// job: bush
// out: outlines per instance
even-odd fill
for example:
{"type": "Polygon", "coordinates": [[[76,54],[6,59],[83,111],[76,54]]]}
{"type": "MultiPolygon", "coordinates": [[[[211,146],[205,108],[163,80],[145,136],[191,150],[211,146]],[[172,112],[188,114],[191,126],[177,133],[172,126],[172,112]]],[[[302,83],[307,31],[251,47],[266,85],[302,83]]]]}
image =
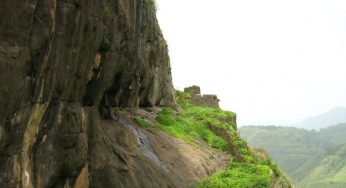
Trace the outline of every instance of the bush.
{"type": "Polygon", "coordinates": [[[177,90],[176,93],[176,100],[179,106],[183,108],[187,107],[187,106],[191,105],[191,95],[188,93],[187,93],[180,91],[177,90]]]}
{"type": "Polygon", "coordinates": [[[214,148],[218,148],[224,151],[228,149],[226,141],[220,137],[217,136],[209,130],[204,121],[198,120],[191,115],[184,112],[180,114],[174,115],[177,117],[173,118],[174,114],[173,110],[169,108],[165,108],[156,118],[160,125],[156,125],[157,128],[174,136],[182,139],[192,144],[197,144],[196,140],[197,141],[201,139],[205,141],[208,145],[214,148]]]}
{"type": "Polygon", "coordinates": [[[243,163],[239,163],[231,162],[228,168],[218,173],[217,173],[206,179],[195,187],[200,188],[224,188],[228,187],[237,188],[249,187],[256,188],[263,188],[270,187],[271,179],[271,170],[268,166],[257,164],[243,163]]]}

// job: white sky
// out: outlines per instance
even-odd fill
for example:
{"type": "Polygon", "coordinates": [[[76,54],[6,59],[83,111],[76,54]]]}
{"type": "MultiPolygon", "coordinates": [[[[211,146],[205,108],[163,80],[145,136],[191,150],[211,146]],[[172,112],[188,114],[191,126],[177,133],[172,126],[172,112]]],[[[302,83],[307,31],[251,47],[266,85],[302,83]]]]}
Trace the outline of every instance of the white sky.
{"type": "Polygon", "coordinates": [[[162,31],[168,43],[175,87],[181,90],[186,86],[195,84],[201,86],[202,93],[214,93],[218,95],[223,109],[234,111],[238,114],[238,125],[261,124],[274,124],[287,125],[304,119],[309,116],[316,115],[337,106],[346,106],[346,0],[200,0],[157,0],[158,10],[157,14],[162,31]]]}

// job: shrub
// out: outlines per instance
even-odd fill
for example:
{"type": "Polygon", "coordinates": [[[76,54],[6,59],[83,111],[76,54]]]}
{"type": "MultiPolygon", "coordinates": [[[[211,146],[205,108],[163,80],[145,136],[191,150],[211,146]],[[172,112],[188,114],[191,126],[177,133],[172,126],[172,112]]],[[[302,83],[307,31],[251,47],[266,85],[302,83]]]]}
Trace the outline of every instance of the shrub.
{"type": "Polygon", "coordinates": [[[271,170],[268,166],[257,164],[245,163],[241,163],[231,162],[228,167],[224,170],[209,177],[196,186],[198,188],[221,188],[226,187],[239,188],[248,187],[259,188],[263,188],[270,187],[271,177],[271,170]]]}
{"type": "Polygon", "coordinates": [[[183,108],[187,107],[187,106],[191,105],[191,95],[188,93],[187,93],[177,90],[176,93],[176,100],[179,106],[183,108]]]}

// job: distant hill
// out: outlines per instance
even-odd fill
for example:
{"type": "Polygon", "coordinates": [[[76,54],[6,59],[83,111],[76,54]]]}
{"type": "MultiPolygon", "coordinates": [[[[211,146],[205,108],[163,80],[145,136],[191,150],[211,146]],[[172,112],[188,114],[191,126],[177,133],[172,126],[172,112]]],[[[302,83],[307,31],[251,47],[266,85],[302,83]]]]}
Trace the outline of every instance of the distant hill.
{"type": "Polygon", "coordinates": [[[346,187],[346,123],[344,123],[322,129],[320,131],[308,130],[300,128],[289,127],[261,126],[250,126],[240,127],[239,131],[241,135],[251,146],[266,149],[276,163],[290,176],[297,187],[311,188],[326,187],[331,188],[346,187]]]}
{"type": "Polygon", "coordinates": [[[346,143],[346,123],[342,123],[337,125],[326,127],[328,128],[321,129],[318,133],[320,139],[327,140],[331,143],[335,145],[340,145],[346,143]]]}
{"type": "Polygon", "coordinates": [[[301,185],[302,187],[311,188],[346,188],[346,144],[339,147],[336,151],[332,152],[325,157],[315,168],[308,176],[304,178],[301,185]]]}
{"type": "Polygon", "coordinates": [[[305,120],[301,122],[297,123],[292,126],[297,127],[299,127],[304,128],[309,130],[314,129],[319,130],[317,129],[323,128],[341,123],[345,123],[346,121],[346,108],[342,107],[337,107],[325,113],[312,117],[308,118],[305,120]]]}

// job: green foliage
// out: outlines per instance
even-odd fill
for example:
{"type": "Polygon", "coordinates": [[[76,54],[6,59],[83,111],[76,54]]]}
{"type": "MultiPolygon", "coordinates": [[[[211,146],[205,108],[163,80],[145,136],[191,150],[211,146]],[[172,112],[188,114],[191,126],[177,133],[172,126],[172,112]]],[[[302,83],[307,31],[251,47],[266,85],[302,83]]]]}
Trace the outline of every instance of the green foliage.
{"type": "Polygon", "coordinates": [[[191,105],[191,106],[186,107],[184,113],[185,115],[198,120],[206,124],[211,124],[218,127],[225,129],[234,128],[235,124],[234,122],[226,121],[226,119],[236,115],[232,112],[224,111],[220,109],[216,108],[205,107],[195,106],[191,105]]]}
{"type": "Polygon", "coordinates": [[[272,170],[268,166],[259,164],[243,163],[237,163],[233,162],[229,164],[227,169],[213,175],[205,180],[196,187],[199,188],[224,188],[228,187],[237,188],[249,187],[256,188],[263,188],[270,187],[272,176],[272,170]]]}
{"type": "Polygon", "coordinates": [[[176,93],[176,100],[179,106],[183,108],[187,107],[187,106],[191,105],[191,95],[188,93],[187,93],[177,90],[176,93]]]}
{"type": "Polygon", "coordinates": [[[324,129],[322,129],[316,133],[318,136],[320,138],[324,140],[329,140],[332,144],[337,145],[345,144],[346,142],[346,123],[342,123],[344,124],[340,124],[328,127],[324,129]]]}
{"type": "Polygon", "coordinates": [[[335,152],[329,153],[307,177],[305,177],[301,184],[302,187],[312,188],[319,187],[326,187],[331,188],[346,187],[346,144],[339,147],[339,149],[335,152]]]}
{"type": "Polygon", "coordinates": [[[270,168],[273,172],[274,176],[277,177],[282,176],[282,172],[281,172],[276,164],[269,158],[268,158],[264,160],[262,160],[259,162],[263,165],[266,165],[270,167],[270,168]]]}
{"type": "Polygon", "coordinates": [[[235,188],[240,187],[254,187],[261,188],[270,187],[273,178],[280,178],[289,185],[290,184],[286,177],[281,173],[273,162],[269,158],[261,159],[252,151],[250,149],[245,141],[240,139],[236,131],[235,116],[234,112],[224,111],[218,108],[205,107],[195,106],[191,104],[190,100],[191,96],[188,94],[183,92],[177,91],[176,98],[178,104],[182,107],[183,111],[179,114],[171,108],[164,108],[156,118],[156,121],[160,124],[152,125],[143,119],[139,118],[136,120],[139,125],[143,127],[154,127],[171,135],[184,140],[189,143],[197,146],[201,140],[205,141],[209,146],[215,148],[228,152],[229,148],[228,144],[226,140],[214,134],[209,128],[209,126],[216,126],[222,129],[231,137],[233,145],[238,149],[245,161],[244,163],[235,162],[231,159],[230,163],[225,170],[219,172],[206,179],[196,187],[224,188],[229,187],[235,188]]]}
{"type": "MultiPolygon", "coordinates": [[[[268,152],[283,170],[293,179],[294,183],[300,187],[346,187],[346,173],[343,173],[343,167],[346,171],[346,155],[342,151],[343,146],[338,145],[346,142],[346,124],[340,124],[340,125],[328,127],[319,131],[308,131],[304,129],[300,129],[291,127],[263,127],[259,126],[241,127],[239,130],[244,138],[252,145],[256,147],[261,147],[267,150],[268,152]]],[[[275,169],[275,165],[273,165],[272,169],[275,169]]]]}
{"type": "Polygon", "coordinates": [[[235,123],[228,121],[221,121],[236,115],[232,112],[225,111],[216,108],[202,107],[192,105],[190,101],[191,95],[177,90],[176,96],[177,102],[184,110],[181,114],[175,114],[175,111],[171,108],[164,108],[162,112],[155,118],[160,124],[155,127],[174,136],[182,139],[192,144],[197,144],[198,140],[202,139],[210,146],[214,148],[218,148],[224,151],[228,149],[227,143],[225,140],[211,132],[208,127],[208,124],[212,124],[223,128],[228,129],[235,126],[235,123]]]}
{"type": "Polygon", "coordinates": [[[180,114],[174,114],[173,110],[169,108],[165,108],[155,119],[161,124],[154,126],[157,128],[174,136],[182,139],[192,144],[197,144],[200,139],[204,140],[210,146],[214,148],[218,148],[227,151],[227,145],[226,141],[211,132],[203,121],[195,119],[192,115],[184,112],[180,114]]]}

